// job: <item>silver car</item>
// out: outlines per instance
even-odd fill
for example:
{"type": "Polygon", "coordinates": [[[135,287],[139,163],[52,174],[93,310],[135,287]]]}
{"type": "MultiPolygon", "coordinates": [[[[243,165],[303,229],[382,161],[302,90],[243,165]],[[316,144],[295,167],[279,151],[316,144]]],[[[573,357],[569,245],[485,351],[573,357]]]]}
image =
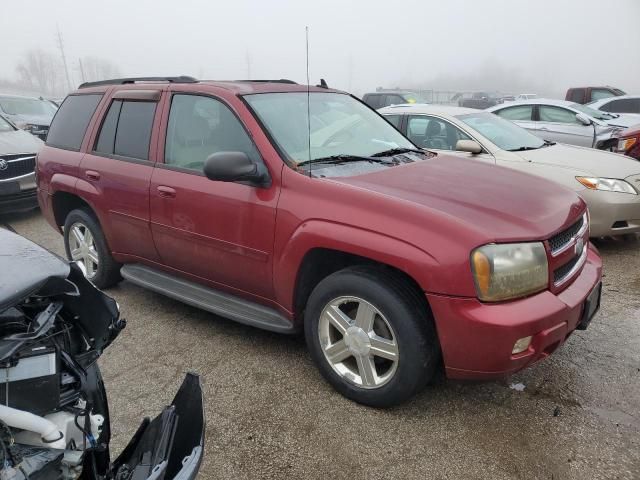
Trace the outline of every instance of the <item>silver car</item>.
{"type": "Polygon", "coordinates": [[[594,148],[608,149],[613,146],[612,134],[620,130],[640,123],[640,118],[635,116],[612,114],[595,110],[587,106],[562,100],[538,99],[531,99],[488,108],[487,111],[494,113],[521,126],[544,140],[594,148]]]}
{"type": "Polygon", "coordinates": [[[556,182],[577,192],[587,202],[591,218],[590,236],[596,237],[640,232],[640,162],[625,156],[597,150],[545,141],[531,134],[524,129],[489,112],[465,108],[422,104],[387,107],[378,111],[418,146],[436,151],[440,150],[540,176],[556,182]]]}
{"type": "Polygon", "coordinates": [[[587,104],[587,106],[593,109],[609,113],[624,114],[634,114],[639,115],[638,120],[640,123],[640,95],[624,95],[615,97],[603,98],[587,104]]]}

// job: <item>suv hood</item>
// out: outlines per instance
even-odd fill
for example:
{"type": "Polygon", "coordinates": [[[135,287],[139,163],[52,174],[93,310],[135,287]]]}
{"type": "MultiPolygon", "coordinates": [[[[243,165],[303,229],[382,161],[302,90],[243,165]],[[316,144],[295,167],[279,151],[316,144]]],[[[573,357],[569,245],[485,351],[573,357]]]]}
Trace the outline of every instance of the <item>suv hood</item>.
{"type": "Polygon", "coordinates": [[[393,167],[367,174],[331,179],[337,182],[347,184],[416,205],[451,217],[452,221],[462,222],[490,241],[544,240],[574,219],[584,210],[584,203],[575,193],[548,180],[491,164],[447,155],[439,155],[430,159],[393,167]]]}
{"type": "Polygon", "coordinates": [[[23,130],[17,130],[13,131],[0,133],[0,155],[28,153],[34,154],[39,151],[43,144],[41,140],[35,136],[23,130]]]}
{"type": "Polygon", "coordinates": [[[578,173],[602,177],[623,179],[640,173],[640,162],[629,157],[601,150],[564,144],[557,144],[551,146],[523,152],[517,152],[518,156],[528,161],[546,165],[574,169],[578,173]]]}

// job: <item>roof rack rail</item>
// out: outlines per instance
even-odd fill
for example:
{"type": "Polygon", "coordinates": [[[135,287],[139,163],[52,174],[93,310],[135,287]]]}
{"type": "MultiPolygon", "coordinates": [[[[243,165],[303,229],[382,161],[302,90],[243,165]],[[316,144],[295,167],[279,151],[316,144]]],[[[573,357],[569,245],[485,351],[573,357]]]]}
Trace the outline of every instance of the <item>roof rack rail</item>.
{"type": "Polygon", "coordinates": [[[238,82],[244,82],[265,83],[275,83],[294,84],[298,84],[295,81],[287,79],[247,79],[243,80],[235,80],[238,82]]]}
{"type": "Polygon", "coordinates": [[[158,82],[181,83],[196,83],[199,81],[195,78],[190,76],[177,76],[173,77],[137,77],[121,78],[82,83],[78,88],[80,89],[99,86],[110,85],[132,84],[138,82],[158,82]]]}

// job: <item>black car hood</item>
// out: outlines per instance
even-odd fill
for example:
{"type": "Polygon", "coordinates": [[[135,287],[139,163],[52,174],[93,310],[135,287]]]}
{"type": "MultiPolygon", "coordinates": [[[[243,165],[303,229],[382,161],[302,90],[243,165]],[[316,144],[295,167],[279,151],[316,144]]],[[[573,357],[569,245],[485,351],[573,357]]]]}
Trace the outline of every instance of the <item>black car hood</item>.
{"type": "MultiPolygon", "coordinates": [[[[77,265],[69,263],[32,242],[8,230],[0,229],[0,313],[33,296],[61,301],[64,308],[83,331],[88,340],[86,362],[89,363],[96,359],[115,338],[125,324],[119,319],[119,310],[116,302],[93,286],[85,277],[77,265]]],[[[43,315],[41,332],[36,331],[28,335],[12,335],[0,339],[0,361],[10,356],[23,345],[47,334],[48,330],[45,326],[48,319],[43,315]]],[[[54,316],[58,313],[51,309],[50,314],[54,316]]]]}

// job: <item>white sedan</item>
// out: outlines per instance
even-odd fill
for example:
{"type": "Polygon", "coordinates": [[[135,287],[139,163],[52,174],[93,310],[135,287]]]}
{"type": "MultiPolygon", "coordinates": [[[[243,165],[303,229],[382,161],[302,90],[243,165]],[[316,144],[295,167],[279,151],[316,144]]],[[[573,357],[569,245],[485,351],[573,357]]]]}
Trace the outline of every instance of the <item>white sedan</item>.
{"type": "Polygon", "coordinates": [[[387,107],[378,111],[416,145],[431,150],[439,150],[518,170],[554,181],[577,192],[587,203],[591,217],[590,236],[596,237],[640,232],[640,162],[629,157],[593,149],[560,144],[542,140],[515,124],[486,111],[457,107],[418,104],[387,107]]]}

